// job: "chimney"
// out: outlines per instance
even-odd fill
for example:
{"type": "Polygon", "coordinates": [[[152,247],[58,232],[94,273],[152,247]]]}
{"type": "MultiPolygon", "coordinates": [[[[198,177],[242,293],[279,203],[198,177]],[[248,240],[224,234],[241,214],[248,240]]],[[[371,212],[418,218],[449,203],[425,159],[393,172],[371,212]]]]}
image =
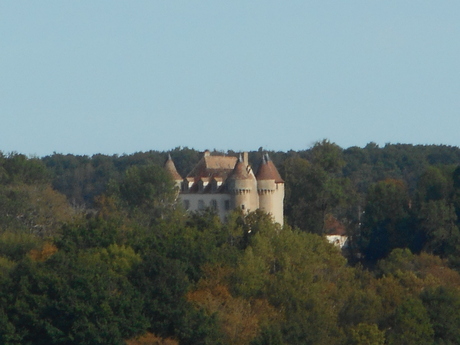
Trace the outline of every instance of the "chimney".
{"type": "Polygon", "coordinates": [[[205,157],[210,156],[210,151],[208,150],[206,150],[205,149],[204,154],[205,157]]]}
{"type": "Polygon", "coordinates": [[[246,152],[243,152],[243,161],[246,166],[250,165],[249,164],[248,157],[248,152],[244,151],[246,152]]]}

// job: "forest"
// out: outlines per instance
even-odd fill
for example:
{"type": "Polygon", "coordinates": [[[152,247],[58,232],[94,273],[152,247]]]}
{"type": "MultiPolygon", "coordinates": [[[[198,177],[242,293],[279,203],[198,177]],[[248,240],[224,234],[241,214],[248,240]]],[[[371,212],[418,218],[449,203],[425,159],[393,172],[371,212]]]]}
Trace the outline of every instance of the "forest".
{"type": "MultiPolygon", "coordinates": [[[[0,344],[78,344],[175,345],[180,344],[265,345],[310,344],[315,345],[460,344],[460,148],[440,145],[387,144],[382,147],[374,143],[344,149],[329,140],[323,140],[302,151],[268,151],[285,182],[285,223],[282,227],[261,211],[245,214],[236,209],[223,223],[212,209],[187,213],[177,200],[173,182],[162,166],[170,153],[180,174],[184,177],[200,159],[203,153],[190,148],[178,147],[170,151],[150,151],[131,154],[87,156],[55,153],[45,157],[30,157],[16,152],[0,153],[0,344]],[[339,230],[349,237],[349,246],[341,251],[326,240],[325,235],[339,230]]],[[[248,153],[250,162],[256,165],[267,151],[260,149],[248,153]]],[[[238,155],[234,151],[218,152],[213,154],[238,155]]]]}

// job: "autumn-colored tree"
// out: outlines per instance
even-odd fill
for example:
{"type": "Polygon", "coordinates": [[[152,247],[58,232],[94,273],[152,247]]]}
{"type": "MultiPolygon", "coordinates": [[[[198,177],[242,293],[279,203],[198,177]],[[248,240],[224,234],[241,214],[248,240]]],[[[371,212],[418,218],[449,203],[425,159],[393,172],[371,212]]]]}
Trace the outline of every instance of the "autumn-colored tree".
{"type": "Polygon", "coordinates": [[[331,344],[340,343],[342,336],[337,323],[338,281],[348,275],[348,270],[345,266],[345,261],[338,250],[317,235],[293,231],[285,226],[281,231],[271,228],[261,229],[251,240],[235,272],[235,289],[237,293],[247,298],[253,297],[267,299],[278,311],[282,311],[283,321],[278,326],[286,343],[296,343],[331,344]]]}
{"type": "Polygon", "coordinates": [[[126,341],[126,345],[179,345],[179,341],[169,338],[162,338],[155,335],[151,333],[147,333],[143,335],[126,341]]]}
{"type": "Polygon", "coordinates": [[[196,289],[187,294],[187,299],[192,302],[198,307],[203,309],[210,315],[215,314],[222,332],[225,336],[225,344],[249,344],[259,333],[262,326],[267,326],[270,321],[276,318],[276,313],[273,307],[269,305],[267,301],[262,299],[245,299],[241,297],[232,296],[225,281],[228,280],[228,276],[231,271],[227,268],[208,266],[205,270],[205,276],[209,278],[200,280],[196,289]]]}
{"type": "Polygon", "coordinates": [[[57,247],[53,244],[49,242],[45,242],[42,247],[41,249],[32,249],[29,253],[30,258],[33,260],[42,262],[45,261],[53,255],[58,251],[57,247]]]}

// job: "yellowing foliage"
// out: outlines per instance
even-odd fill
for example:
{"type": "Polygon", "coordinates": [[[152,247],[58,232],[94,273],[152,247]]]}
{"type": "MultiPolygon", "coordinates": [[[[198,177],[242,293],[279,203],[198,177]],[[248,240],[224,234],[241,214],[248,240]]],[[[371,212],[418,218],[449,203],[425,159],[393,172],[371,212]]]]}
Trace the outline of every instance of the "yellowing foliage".
{"type": "Polygon", "coordinates": [[[179,344],[176,340],[168,338],[165,339],[157,336],[151,333],[146,333],[145,335],[132,339],[126,341],[126,345],[179,345],[179,344]]]}
{"type": "Polygon", "coordinates": [[[33,249],[29,252],[29,256],[32,260],[42,262],[46,261],[46,260],[58,251],[57,247],[55,245],[48,242],[45,242],[43,246],[40,250],[34,249],[33,249]]]}
{"type": "Polygon", "coordinates": [[[229,271],[225,268],[207,267],[205,269],[207,278],[200,281],[196,290],[192,291],[187,294],[187,299],[210,314],[217,314],[222,332],[226,335],[228,343],[237,345],[248,344],[257,336],[263,324],[271,318],[273,319],[276,315],[274,308],[265,300],[259,299],[246,299],[239,297],[233,297],[224,281],[229,271]]]}

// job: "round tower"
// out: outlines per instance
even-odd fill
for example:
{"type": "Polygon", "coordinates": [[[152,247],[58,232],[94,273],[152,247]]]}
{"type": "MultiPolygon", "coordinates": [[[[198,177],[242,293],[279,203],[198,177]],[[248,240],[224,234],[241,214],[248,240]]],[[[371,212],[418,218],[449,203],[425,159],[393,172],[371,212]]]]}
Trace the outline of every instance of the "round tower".
{"type": "Polygon", "coordinates": [[[255,176],[247,162],[243,161],[241,155],[232,172],[227,179],[227,185],[228,191],[232,196],[233,208],[239,208],[247,212],[256,210],[259,206],[257,191],[257,182],[255,176]]]}
{"type": "Polygon", "coordinates": [[[265,154],[260,165],[256,175],[257,183],[257,189],[259,200],[259,208],[267,213],[271,214],[276,222],[282,225],[284,216],[283,210],[284,204],[284,183],[275,166],[267,154],[265,154]]]}

